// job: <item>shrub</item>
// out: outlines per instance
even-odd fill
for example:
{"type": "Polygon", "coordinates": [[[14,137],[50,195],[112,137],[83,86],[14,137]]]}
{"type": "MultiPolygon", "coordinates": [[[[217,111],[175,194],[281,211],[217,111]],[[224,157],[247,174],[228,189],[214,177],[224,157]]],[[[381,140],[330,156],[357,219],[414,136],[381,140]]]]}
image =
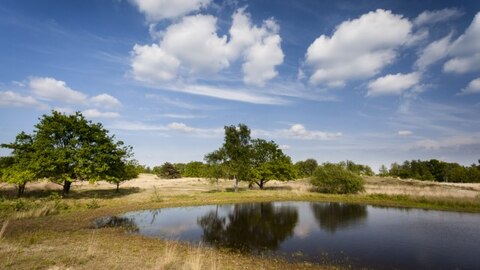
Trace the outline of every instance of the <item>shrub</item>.
{"type": "Polygon", "coordinates": [[[355,193],[359,192],[364,190],[363,183],[363,179],[359,176],[347,170],[343,167],[339,165],[335,164],[324,164],[323,166],[319,166],[315,171],[311,182],[318,190],[319,192],[326,193],[344,194],[355,193]]]}

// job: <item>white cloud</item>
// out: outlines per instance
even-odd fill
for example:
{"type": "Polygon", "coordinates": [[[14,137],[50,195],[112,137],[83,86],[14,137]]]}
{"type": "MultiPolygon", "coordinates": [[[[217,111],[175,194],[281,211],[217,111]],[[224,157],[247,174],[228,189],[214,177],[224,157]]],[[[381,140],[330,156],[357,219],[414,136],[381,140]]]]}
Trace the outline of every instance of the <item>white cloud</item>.
{"type": "Polygon", "coordinates": [[[321,131],[315,131],[307,130],[303,125],[299,124],[293,124],[290,128],[285,130],[281,130],[278,135],[288,137],[300,139],[317,140],[327,140],[337,138],[342,136],[342,133],[339,132],[333,133],[321,131]]]}
{"type": "Polygon", "coordinates": [[[476,78],[470,82],[466,88],[462,89],[463,90],[459,93],[462,95],[467,94],[473,94],[480,93],[480,78],[476,78]]]}
{"type": "Polygon", "coordinates": [[[472,22],[462,35],[452,41],[452,34],[449,35],[428,45],[420,54],[419,58],[415,64],[421,71],[430,65],[443,59],[449,58],[443,66],[443,71],[449,73],[466,73],[480,69],[480,12],[478,12],[472,22]]]}
{"type": "Polygon", "coordinates": [[[423,12],[415,18],[414,23],[417,26],[423,26],[425,25],[438,23],[458,18],[459,17],[464,14],[459,10],[454,8],[445,8],[445,9],[430,11],[425,11],[423,12]]]}
{"type": "Polygon", "coordinates": [[[82,113],[85,117],[90,118],[117,118],[120,116],[119,113],[115,112],[102,112],[96,109],[88,109],[82,112],[82,113]]]}
{"type": "Polygon", "coordinates": [[[41,102],[31,96],[24,96],[20,94],[10,91],[0,91],[0,107],[34,107],[40,109],[47,109],[48,105],[41,102]]]}
{"type": "Polygon", "coordinates": [[[255,104],[280,105],[288,103],[284,99],[276,97],[264,95],[243,89],[224,88],[204,85],[176,85],[174,86],[166,87],[165,90],[170,90],[198,95],[213,97],[221,99],[238,101],[255,104]]]}
{"type": "Polygon", "coordinates": [[[244,82],[251,85],[262,86],[277,75],[275,67],[283,62],[284,55],[280,46],[279,25],[272,19],[265,20],[261,26],[252,25],[250,16],[243,9],[239,9],[232,15],[232,25],[229,31],[230,41],[227,35],[219,36],[217,32],[217,18],[210,15],[202,15],[188,16],[169,26],[162,32],[159,44],[145,45],[135,45],[132,54],[132,70],[133,76],[136,80],[153,83],[171,81],[178,77],[210,76],[230,67],[232,63],[240,59],[243,61],[242,69],[244,74],[244,82]]]}
{"type": "Polygon", "coordinates": [[[47,77],[31,77],[29,83],[29,87],[33,93],[37,96],[42,99],[49,100],[55,100],[64,102],[72,104],[82,104],[86,101],[87,97],[86,95],[78,91],[72,89],[68,87],[64,81],[57,80],[53,78],[47,77]]]}
{"type": "Polygon", "coordinates": [[[380,9],[363,15],[359,18],[341,23],[336,29],[331,37],[322,35],[315,40],[309,47],[306,54],[306,65],[312,69],[312,74],[309,80],[312,85],[325,84],[331,86],[343,86],[347,80],[367,78],[372,77],[387,65],[393,62],[397,55],[397,49],[408,42],[411,37],[412,25],[408,19],[404,18],[400,15],[393,14],[389,11],[380,9]]]}
{"type": "Polygon", "coordinates": [[[279,145],[279,148],[282,150],[287,150],[291,149],[291,146],[287,145],[283,144],[285,145],[279,145]]]}
{"type": "Polygon", "coordinates": [[[431,43],[421,52],[419,57],[415,64],[416,67],[421,70],[425,70],[429,66],[434,63],[448,56],[448,51],[450,46],[451,38],[451,34],[443,38],[435,41],[431,43]]]}
{"type": "Polygon", "coordinates": [[[413,87],[419,83],[420,77],[420,73],[412,73],[406,74],[398,73],[396,74],[390,74],[376,79],[372,81],[368,84],[368,89],[367,96],[392,95],[397,95],[413,87]]]}
{"type": "Polygon", "coordinates": [[[152,22],[179,17],[208,6],[210,4],[211,0],[149,0],[131,0],[137,7],[139,11],[145,14],[147,18],[147,20],[152,22]]]}
{"type": "Polygon", "coordinates": [[[419,148],[417,149],[437,150],[443,148],[453,148],[470,145],[474,145],[479,143],[480,139],[478,136],[466,135],[454,135],[456,136],[451,136],[438,139],[426,139],[418,141],[413,145],[412,149],[419,148]]]}
{"type": "Polygon", "coordinates": [[[117,99],[109,94],[104,93],[99,95],[91,97],[90,100],[95,106],[111,108],[116,108],[121,106],[121,102],[117,99]]]}
{"type": "Polygon", "coordinates": [[[479,52],[474,54],[470,56],[460,57],[455,57],[447,61],[444,65],[444,69],[442,69],[446,72],[457,73],[465,73],[476,70],[480,69],[480,50],[479,52]]]}
{"type": "Polygon", "coordinates": [[[180,65],[180,61],[176,58],[166,52],[156,44],[140,46],[136,44],[133,49],[133,57],[131,65],[134,78],[139,81],[151,82],[166,81],[173,80],[176,76],[177,70],[180,65]]]}
{"type": "Polygon", "coordinates": [[[408,130],[399,130],[397,134],[401,136],[408,136],[413,135],[413,132],[408,130]]]}
{"type": "Polygon", "coordinates": [[[208,138],[218,138],[223,136],[224,132],[224,128],[199,128],[191,127],[183,123],[179,122],[173,122],[167,125],[154,125],[141,122],[137,122],[119,121],[110,126],[111,129],[119,130],[136,131],[144,132],[145,131],[161,131],[164,136],[169,136],[169,133],[176,133],[178,136],[178,132],[183,133],[187,135],[195,137],[208,138]]]}
{"type": "Polygon", "coordinates": [[[173,122],[174,123],[170,123],[168,126],[169,129],[186,133],[190,133],[194,131],[194,128],[188,126],[183,123],[173,122]]]}

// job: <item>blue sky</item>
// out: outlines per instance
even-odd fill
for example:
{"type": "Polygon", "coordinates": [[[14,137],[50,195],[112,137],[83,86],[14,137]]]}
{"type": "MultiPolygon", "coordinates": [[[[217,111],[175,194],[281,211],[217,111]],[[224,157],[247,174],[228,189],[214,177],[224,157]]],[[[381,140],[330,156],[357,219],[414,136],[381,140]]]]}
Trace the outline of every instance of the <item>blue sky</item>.
{"type": "MultiPolygon", "coordinates": [[[[101,122],[119,139],[134,147],[135,156],[140,162],[151,166],[167,162],[184,162],[203,159],[204,154],[219,148],[223,139],[223,126],[245,123],[252,129],[252,136],[276,141],[294,161],[314,158],[321,162],[349,160],[377,167],[409,159],[440,159],[469,165],[480,157],[480,1],[248,1],[180,0],[18,1],[7,0],[0,3],[0,142],[11,142],[19,131],[30,132],[40,116],[54,109],[69,113],[80,110],[93,122],[101,122]]],[[[0,154],[9,154],[3,149],[0,154]]]]}

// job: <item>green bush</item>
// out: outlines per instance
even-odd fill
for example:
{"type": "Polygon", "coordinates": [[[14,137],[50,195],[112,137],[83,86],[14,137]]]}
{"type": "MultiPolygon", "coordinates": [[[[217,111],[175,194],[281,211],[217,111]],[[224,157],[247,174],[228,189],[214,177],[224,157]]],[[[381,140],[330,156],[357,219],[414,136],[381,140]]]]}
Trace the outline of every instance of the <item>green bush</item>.
{"type": "Polygon", "coordinates": [[[316,169],[312,178],[311,183],[317,188],[319,192],[326,193],[343,194],[356,193],[364,190],[363,183],[363,179],[359,176],[347,170],[343,167],[339,165],[335,164],[324,164],[316,169]]]}

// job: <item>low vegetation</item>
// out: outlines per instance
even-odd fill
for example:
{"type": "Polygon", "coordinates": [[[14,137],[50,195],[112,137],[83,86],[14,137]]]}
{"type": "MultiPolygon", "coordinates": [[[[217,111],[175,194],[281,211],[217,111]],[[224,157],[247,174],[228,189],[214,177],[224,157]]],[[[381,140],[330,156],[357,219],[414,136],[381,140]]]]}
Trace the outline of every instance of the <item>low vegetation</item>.
{"type": "Polygon", "coordinates": [[[363,179],[358,175],[350,171],[346,168],[339,164],[335,164],[327,163],[318,167],[314,172],[311,182],[316,187],[318,191],[325,193],[342,194],[356,193],[360,192],[364,190],[363,183],[363,179]]]}

